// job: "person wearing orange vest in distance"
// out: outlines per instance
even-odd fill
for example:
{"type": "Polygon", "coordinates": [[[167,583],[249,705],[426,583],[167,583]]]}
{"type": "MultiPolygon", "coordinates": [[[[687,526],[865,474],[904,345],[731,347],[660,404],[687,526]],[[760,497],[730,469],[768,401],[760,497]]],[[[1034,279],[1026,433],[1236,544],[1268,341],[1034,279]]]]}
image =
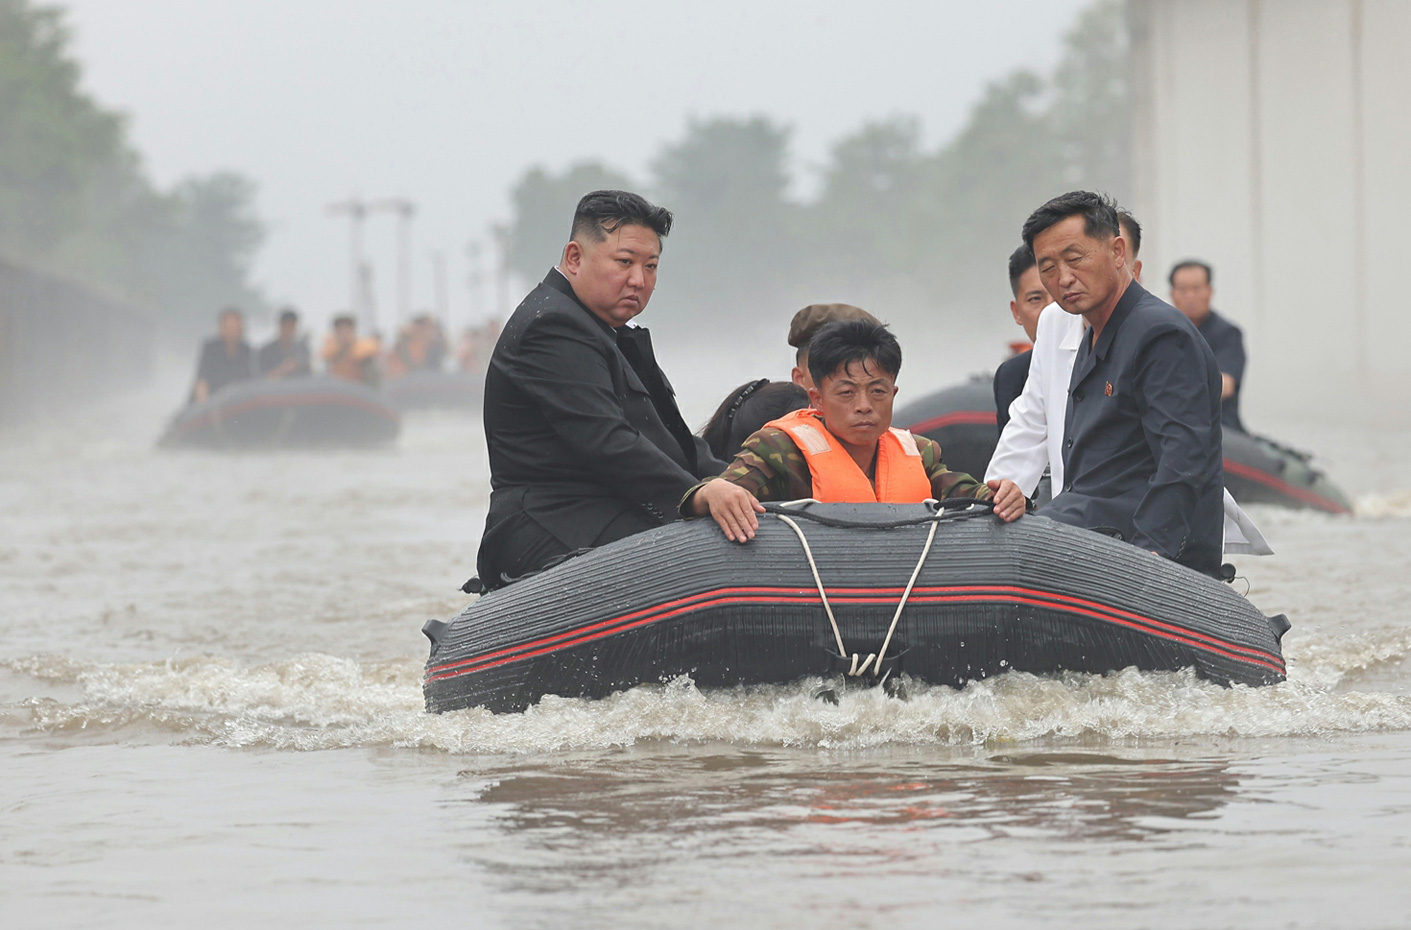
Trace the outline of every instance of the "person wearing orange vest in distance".
{"type": "Polygon", "coordinates": [[[950,471],[943,463],[939,446],[930,439],[891,427],[896,376],[902,360],[898,342],[884,325],[859,319],[832,323],[822,328],[809,343],[809,371],[815,386],[808,390],[812,406],[775,419],[750,437],[725,473],[695,485],[684,495],[679,509],[686,516],[712,516],[728,538],[743,543],[755,536],[762,501],[814,499],[824,502],[876,502],[903,503],[959,497],[993,500],[996,515],[1007,522],[1017,519],[1027,507],[1024,495],[1011,480],[995,481],[988,486],[963,473],[950,471]]]}
{"type": "Polygon", "coordinates": [[[327,373],[335,377],[376,387],[379,379],[377,361],[380,354],[380,342],[374,337],[358,338],[356,331],[356,321],[351,315],[340,315],[333,320],[332,330],[326,338],[322,353],[327,373]]]}

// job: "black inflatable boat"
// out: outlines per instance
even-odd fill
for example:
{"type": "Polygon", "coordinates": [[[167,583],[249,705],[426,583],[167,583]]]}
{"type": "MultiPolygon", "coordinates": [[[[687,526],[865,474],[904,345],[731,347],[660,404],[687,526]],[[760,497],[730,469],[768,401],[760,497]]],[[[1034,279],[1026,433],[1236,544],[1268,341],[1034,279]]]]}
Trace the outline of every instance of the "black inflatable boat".
{"type": "Polygon", "coordinates": [[[419,370],[384,381],[382,390],[391,404],[400,410],[440,409],[480,411],[483,400],[484,374],[419,370]]]}
{"type": "MultiPolygon", "coordinates": [[[[1223,440],[1225,485],[1239,504],[1262,503],[1298,509],[1310,508],[1332,513],[1351,513],[1351,500],[1326,475],[1311,464],[1311,456],[1258,436],[1226,429],[1223,440]]],[[[894,416],[894,424],[939,442],[947,467],[982,478],[999,439],[991,379],[979,375],[969,381],[930,393],[901,407],[894,416]]]]}
{"type": "Polygon", "coordinates": [[[177,414],[160,441],[161,446],[230,449],[315,446],[320,447],[359,447],[393,443],[400,432],[400,414],[376,392],[364,386],[328,376],[309,377],[245,381],[226,386],[203,403],[193,404],[177,414]]]}
{"type": "Polygon", "coordinates": [[[1004,525],[982,503],[955,501],[940,505],[769,504],[756,538],[746,545],[729,542],[709,519],[676,523],[593,550],[480,598],[449,623],[432,620],[423,627],[432,647],[423,677],[426,708],[433,713],[480,706],[499,712],[521,710],[547,695],[596,698],[634,685],[688,675],[701,687],[790,682],[810,676],[844,676],[875,682],[899,676],[953,686],[1012,670],[1032,672],[1194,669],[1214,682],[1262,685],[1284,680],[1280,638],[1289,625],[1283,616],[1266,617],[1228,586],[1122,542],[1032,516],[1004,525]]]}

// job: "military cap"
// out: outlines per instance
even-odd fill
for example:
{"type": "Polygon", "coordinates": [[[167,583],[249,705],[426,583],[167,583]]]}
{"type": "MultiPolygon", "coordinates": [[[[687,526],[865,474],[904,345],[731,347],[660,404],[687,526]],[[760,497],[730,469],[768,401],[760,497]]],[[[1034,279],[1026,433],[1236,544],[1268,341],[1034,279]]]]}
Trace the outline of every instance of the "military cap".
{"type": "Polygon", "coordinates": [[[789,345],[796,348],[806,347],[811,339],[823,325],[835,322],[863,319],[873,323],[880,322],[868,312],[855,306],[841,303],[812,304],[797,312],[792,319],[788,337],[789,345]]]}

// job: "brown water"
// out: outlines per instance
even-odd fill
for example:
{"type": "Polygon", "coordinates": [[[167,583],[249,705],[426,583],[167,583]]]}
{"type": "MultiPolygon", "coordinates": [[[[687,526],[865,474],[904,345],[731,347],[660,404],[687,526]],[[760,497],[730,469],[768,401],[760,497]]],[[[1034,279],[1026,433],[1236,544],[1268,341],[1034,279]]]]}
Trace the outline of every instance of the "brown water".
{"type": "Polygon", "coordinates": [[[403,926],[428,919],[474,927],[838,926],[1399,927],[1411,924],[1411,477],[1411,435],[1305,423],[1270,424],[1270,433],[1314,448],[1360,502],[1356,519],[1254,508],[1279,556],[1240,561],[1251,599],[1267,612],[1288,612],[1290,681],[1271,689],[1220,689],[1180,673],[1044,679],[1014,673],[960,690],[913,688],[907,702],[861,691],[833,706],[811,699],[809,686],[701,693],[687,681],[638,689],[597,703],[549,699],[522,715],[421,712],[422,621],[460,609],[487,498],[479,422],[436,414],[411,419],[397,449],[381,453],[229,455],[155,452],[163,399],[180,391],[168,383],[139,398],[117,398],[63,426],[0,433],[0,926],[403,926]]]}

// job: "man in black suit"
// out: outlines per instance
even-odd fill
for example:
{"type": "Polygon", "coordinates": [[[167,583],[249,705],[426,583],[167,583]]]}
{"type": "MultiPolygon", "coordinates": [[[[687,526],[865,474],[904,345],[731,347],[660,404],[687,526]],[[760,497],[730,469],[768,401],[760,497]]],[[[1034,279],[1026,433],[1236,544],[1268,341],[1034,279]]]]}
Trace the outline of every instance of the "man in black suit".
{"type": "Polygon", "coordinates": [[[1134,282],[1114,203],[1103,195],[1079,191],[1056,197],[1036,210],[1024,224],[1023,237],[1035,256],[1043,284],[1065,312],[1082,315],[1089,326],[1078,348],[1069,389],[1064,446],[1065,485],[1040,512],[1064,523],[1105,532],[1205,573],[1218,576],[1222,550],[1223,480],[1220,415],[1221,379],[1212,351],[1188,318],[1134,282]]]}
{"type": "Polygon", "coordinates": [[[654,289],[663,238],[671,228],[673,214],[628,191],[594,191],[580,199],[560,264],[528,295],[506,323],[489,362],[485,383],[484,422],[491,472],[492,495],[476,566],[485,588],[496,588],[578,550],[599,546],[678,519],[678,501],[699,479],[720,473],[725,467],[687,427],[676,405],[672,387],[656,361],[647,330],[628,323],[646,307],[654,289]]]}
{"type": "Polygon", "coordinates": [[[1028,376],[1039,317],[1045,307],[1052,302],[1040,279],[1032,253],[1027,245],[1021,245],[1011,255],[1008,262],[1008,273],[1013,297],[1010,306],[1015,323],[1022,328],[1029,342],[1029,348],[1017,352],[998,367],[993,380],[998,429],[1002,434],[1009,419],[1009,407],[1022,391],[1028,376]]]}

